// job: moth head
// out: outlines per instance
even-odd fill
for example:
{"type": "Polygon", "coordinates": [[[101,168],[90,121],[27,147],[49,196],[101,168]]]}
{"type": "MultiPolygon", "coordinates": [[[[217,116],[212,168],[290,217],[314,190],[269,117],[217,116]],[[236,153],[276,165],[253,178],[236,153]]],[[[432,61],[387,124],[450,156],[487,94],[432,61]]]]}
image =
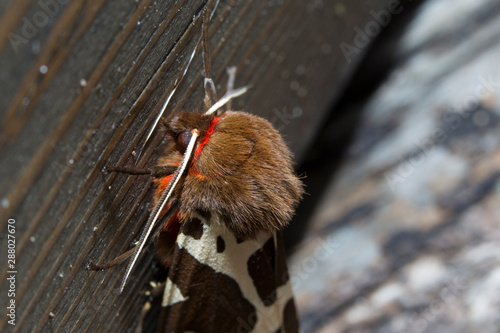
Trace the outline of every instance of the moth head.
{"type": "Polygon", "coordinates": [[[191,132],[195,129],[199,131],[201,139],[204,138],[206,133],[216,116],[217,111],[231,100],[245,93],[248,89],[248,87],[242,87],[228,92],[205,112],[201,114],[196,112],[180,112],[173,116],[171,120],[164,121],[163,123],[167,128],[169,134],[176,144],[176,150],[183,154],[191,138],[191,132]]]}
{"type": "Polygon", "coordinates": [[[180,112],[174,116],[168,122],[164,123],[167,128],[167,132],[174,144],[175,150],[183,155],[192,137],[192,131],[196,129],[200,134],[199,138],[203,138],[207,131],[214,117],[213,115],[208,115],[195,112],[180,112]]]}
{"type": "Polygon", "coordinates": [[[303,193],[302,184],[293,171],[291,154],[280,135],[269,122],[259,117],[242,112],[228,111],[220,116],[192,113],[180,113],[173,118],[169,125],[169,132],[172,137],[172,144],[162,162],[166,163],[186,158],[184,151],[193,128],[199,129],[200,133],[188,162],[183,179],[175,193],[175,198],[180,202],[181,223],[197,214],[203,214],[207,212],[216,213],[226,225],[239,238],[254,238],[260,232],[272,234],[275,230],[284,228],[290,220],[294,210],[303,193]]]}

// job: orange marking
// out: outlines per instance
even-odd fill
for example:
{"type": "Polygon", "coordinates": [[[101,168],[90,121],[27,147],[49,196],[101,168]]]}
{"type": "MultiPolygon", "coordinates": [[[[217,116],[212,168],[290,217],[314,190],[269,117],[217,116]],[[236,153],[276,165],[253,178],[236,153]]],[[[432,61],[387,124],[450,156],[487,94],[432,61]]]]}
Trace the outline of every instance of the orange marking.
{"type": "Polygon", "coordinates": [[[157,190],[160,194],[164,192],[170,182],[171,182],[174,175],[173,174],[165,177],[160,178],[159,183],[157,190]]]}
{"type": "Polygon", "coordinates": [[[201,174],[197,168],[196,163],[196,161],[194,161],[192,166],[189,170],[188,172],[188,176],[193,176],[199,179],[203,179],[207,177],[206,176],[201,174]]]}
{"type": "Polygon", "coordinates": [[[177,234],[179,230],[180,226],[179,219],[180,213],[178,209],[164,224],[162,228],[165,231],[169,231],[173,232],[177,234]]]}

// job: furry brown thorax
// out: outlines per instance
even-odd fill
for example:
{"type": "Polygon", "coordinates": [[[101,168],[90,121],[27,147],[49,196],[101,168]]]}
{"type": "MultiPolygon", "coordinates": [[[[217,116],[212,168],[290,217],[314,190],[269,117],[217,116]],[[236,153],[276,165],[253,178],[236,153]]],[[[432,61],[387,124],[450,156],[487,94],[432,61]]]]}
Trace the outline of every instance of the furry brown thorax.
{"type": "MultiPolygon", "coordinates": [[[[165,154],[159,161],[159,166],[178,166],[194,128],[199,131],[200,135],[196,142],[195,150],[182,179],[174,193],[173,199],[179,204],[179,217],[181,223],[192,217],[193,212],[203,215],[210,213],[217,213],[236,236],[242,238],[254,238],[258,232],[262,231],[270,234],[276,230],[281,230],[288,224],[303,193],[303,185],[294,173],[292,166],[292,155],[280,135],[266,119],[243,112],[228,111],[219,116],[202,114],[194,112],[179,112],[167,124],[167,129],[172,141],[165,154]]],[[[156,203],[172,177],[166,177],[157,180],[156,203]]]]}

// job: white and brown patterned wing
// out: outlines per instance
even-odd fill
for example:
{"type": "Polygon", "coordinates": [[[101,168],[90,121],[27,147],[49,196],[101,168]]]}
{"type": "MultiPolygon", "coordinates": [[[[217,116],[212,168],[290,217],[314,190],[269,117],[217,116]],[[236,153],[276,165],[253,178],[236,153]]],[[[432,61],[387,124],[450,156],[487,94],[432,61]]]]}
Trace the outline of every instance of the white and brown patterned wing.
{"type": "Polygon", "coordinates": [[[254,240],[239,241],[224,225],[215,214],[211,216],[198,216],[182,224],[177,240],[173,260],[169,271],[162,303],[162,310],[159,331],[168,332],[283,332],[289,333],[298,332],[298,325],[292,293],[287,271],[283,245],[280,236],[259,236],[254,240]]]}

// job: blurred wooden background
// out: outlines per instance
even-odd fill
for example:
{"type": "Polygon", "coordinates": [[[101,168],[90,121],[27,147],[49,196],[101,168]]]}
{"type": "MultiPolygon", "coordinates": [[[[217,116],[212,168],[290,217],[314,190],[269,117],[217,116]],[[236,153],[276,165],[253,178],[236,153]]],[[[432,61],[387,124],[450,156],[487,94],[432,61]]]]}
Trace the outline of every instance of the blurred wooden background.
{"type": "MultiPolygon", "coordinates": [[[[430,0],[420,6],[406,26],[391,25],[371,48],[352,83],[336,106],[334,114],[357,114],[360,118],[347,152],[335,174],[314,172],[312,177],[319,177],[324,189],[320,202],[309,221],[306,237],[294,253],[289,265],[304,332],[375,332],[379,333],[498,332],[500,324],[500,73],[498,62],[500,55],[500,5],[498,1],[430,0]],[[375,77],[379,82],[365,95],[363,87],[375,77]],[[374,77],[370,73],[382,64],[389,64],[374,77]]],[[[340,124],[332,123],[330,131],[323,133],[325,147],[340,124]]]]}
{"type": "MultiPolygon", "coordinates": [[[[6,248],[7,219],[16,219],[16,305],[16,327],[8,325],[6,315],[0,318],[0,331],[35,332],[132,331],[137,323],[144,298],[142,293],[156,273],[152,255],[145,254],[122,295],[117,293],[125,266],[104,272],[87,272],[84,268],[87,261],[103,261],[114,257],[130,247],[148,214],[150,191],[146,177],[104,176],[101,172],[103,165],[130,164],[160,106],[192,50],[200,30],[197,17],[206,3],[200,0],[170,1],[132,1],[102,0],[46,1],[0,1],[0,173],[0,225],[2,249],[6,248]]],[[[380,31],[374,31],[371,37],[358,40],[358,30],[375,19],[372,12],[394,7],[394,1],[256,1],[224,0],[219,3],[210,28],[214,77],[218,85],[224,88],[226,66],[238,66],[237,86],[251,84],[252,90],[236,101],[235,107],[267,118],[284,134],[300,164],[321,131],[322,126],[361,60],[380,31]],[[341,43],[357,46],[355,52],[347,54],[341,43]]],[[[202,106],[201,58],[198,54],[171,105],[194,111],[202,106]]],[[[152,148],[142,155],[140,165],[151,165],[162,152],[163,135],[156,131],[152,148]]],[[[7,304],[6,255],[0,255],[0,304],[7,304]]]]}

